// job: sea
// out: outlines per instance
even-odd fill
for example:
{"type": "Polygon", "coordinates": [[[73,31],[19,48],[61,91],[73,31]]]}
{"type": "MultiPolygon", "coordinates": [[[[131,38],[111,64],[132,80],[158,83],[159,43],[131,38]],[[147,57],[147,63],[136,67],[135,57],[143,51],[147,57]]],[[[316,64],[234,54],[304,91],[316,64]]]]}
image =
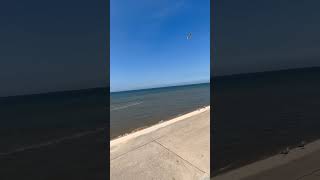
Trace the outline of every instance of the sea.
{"type": "Polygon", "coordinates": [[[107,142],[112,138],[125,134],[137,129],[153,125],[162,120],[164,121],[210,104],[210,83],[199,84],[120,92],[112,93],[109,97],[109,88],[99,88],[29,95],[0,97],[0,179],[23,179],[27,177],[31,179],[45,179],[49,180],[60,179],[108,179],[106,172],[109,162],[108,158],[109,147],[107,142]]]}
{"type": "Polygon", "coordinates": [[[110,124],[110,140],[135,130],[153,125],[161,121],[165,121],[205,106],[210,105],[210,98],[212,107],[211,122],[211,174],[215,175],[226,172],[261,159],[277,154],[287,147],[294,148],[302,141],[310,142],[320,138],[320,68],[296,69],[216,77],[212,79],[213,89],[209,83],[119,92],[110,93],[110,110],[108,106],[108,88],[102,88],[22,96],[0,97],[0,175],[5,179],[23,178],[27,176],[33,179],[59,179],[59,174],[72,179],[84,178],[78,172],[86,172],[85,177],[91,180],[93,176],[100,178],[106,178],[105,170],[108,166],[106,141],[108,137],[108,119],[110,124]]]}
{"type": "Polygon", "coordinates": [[[162,121],[165,121],[178,116],[195,110],[210,105],[210,83],[200,83],[202,84],[197,84],[178,86],[138,90],[112,93],[110,95],[110,138],[113,139],[130,132],[156,124],[162,121]]]}
{"type": "Polygon", "coordinates": [[[246,74],[217,77],[213,79],[214,87],[212,90],[212,105],[214,110],[211,116],[211,125],[212,129],[211,142],[211,175],[215,175],[220,174],[264,158],[277,154],[287,147],[292,148],[296,147],[301,141],[310,142],[320,138],[320,68],[308,68],[246,74]]]}
{"type": "Polygon", "coordinates": [[[17,96],[5,97],[0,97],[0,179],[34,179],[45,179],[49,180],[60,179],[108,179],[105,171],[108,167],[108,149],[107,140],[109,112],[108,106],[108,97],[109,93],[107,88],[96,88],[92,89],[49,93],[41,94],[17,96]]]}

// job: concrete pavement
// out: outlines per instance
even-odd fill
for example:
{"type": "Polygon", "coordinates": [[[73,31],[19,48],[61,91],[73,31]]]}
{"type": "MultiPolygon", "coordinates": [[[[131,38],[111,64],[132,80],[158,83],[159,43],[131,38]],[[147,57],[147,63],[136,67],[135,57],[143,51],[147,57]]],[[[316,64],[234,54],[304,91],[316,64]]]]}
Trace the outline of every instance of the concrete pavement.
{"type": "Polygon", "coordinates": [[[285,155],[281,154],[273,156],[264,160],[258,161],[254,163],[248,165],[212,178],[214,180],[320,180],[320,142],[319,140],[306,145],[304,148],[298,148],[292,149],[289,153],[285,155]]]}
{"type": "Polygon", "coordinates": [[[210,165],[210,107],[204,108],[174,119],[131,134],[112,141],[110,147],[110,176],[111,180],[128,180],[132,179],[145,180],[149,180],[153,179],[158,180],[188,180],[209,179],[210,165]]]}

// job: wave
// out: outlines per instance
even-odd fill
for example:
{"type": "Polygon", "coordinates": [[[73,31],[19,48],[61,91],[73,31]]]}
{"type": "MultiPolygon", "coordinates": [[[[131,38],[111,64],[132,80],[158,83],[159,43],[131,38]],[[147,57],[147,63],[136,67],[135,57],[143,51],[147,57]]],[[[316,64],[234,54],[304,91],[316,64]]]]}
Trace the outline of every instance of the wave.
{"type": "Polygon", "coordinates": [[[111,107],[110,111],[121,110],[121,109],[125,109],[132,106],[138,105],[142,103],[142,101],[138,102],[136,102],[128,103],[124,105],[121,106],[111,107]]]}

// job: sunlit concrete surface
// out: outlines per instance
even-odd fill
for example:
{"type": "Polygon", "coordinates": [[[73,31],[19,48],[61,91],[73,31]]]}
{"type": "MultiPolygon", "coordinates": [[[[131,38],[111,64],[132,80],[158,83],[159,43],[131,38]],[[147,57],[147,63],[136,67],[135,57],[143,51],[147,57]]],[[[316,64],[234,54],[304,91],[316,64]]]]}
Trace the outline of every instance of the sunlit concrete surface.
{"type": "Polygon", "coordinates": [[[148,180],[152,179],[161,180],[188,180],[209,179],[210,161],[210,107],[201,109],[151,127],[112,141],[110,147],[110,178],[113,180],[126,180],[131,179],[148,180]]]}

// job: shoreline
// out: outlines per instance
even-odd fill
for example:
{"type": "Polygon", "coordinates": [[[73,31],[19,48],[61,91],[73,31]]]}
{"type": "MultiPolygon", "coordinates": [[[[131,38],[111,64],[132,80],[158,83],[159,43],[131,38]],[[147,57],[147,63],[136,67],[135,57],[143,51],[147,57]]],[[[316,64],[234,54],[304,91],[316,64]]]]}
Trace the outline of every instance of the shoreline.
{"type": "Polygon", "coordinates": [[[320,139],[319,139],[312,141],[304,145],[304,147],[298,147],[296,146],[289,151],[288,154],[281,154],[279,153],[275,155],[268,157],[264,159],[260,160],[254,162],[226,172],[215,176],[211,179],[218,180],[229,180],[244,179],[254,177],[265,172],[280,168],[286,165],[291,164],[299,160],[302,160],[316,152],[320,152],[320,139]]]}
{"type": "Polygon", "coordinates": [[[167,126],[176,122],[178,122],[192,116],[199,114],[208,110],[210,110],[210,105],[209,105],[195,110],[185,114],[178,115],[174,118],[166,120],[162,120],[155,124],[150,126],[142,127],[132,131],[129,133],[124,134],[110,140],[110,147],[129,140],[140,136],[151,132],[167,126]]]}
{"type": "Polygon", "coordinates": [[[139,179],[143,180],[156,179],[171,179],[182,180],[209,179],[210,173],[210,106],[195,110],[163,122],[153,125],[149,127],[132,133],[110,142],[110,179],[139,179]]]}

